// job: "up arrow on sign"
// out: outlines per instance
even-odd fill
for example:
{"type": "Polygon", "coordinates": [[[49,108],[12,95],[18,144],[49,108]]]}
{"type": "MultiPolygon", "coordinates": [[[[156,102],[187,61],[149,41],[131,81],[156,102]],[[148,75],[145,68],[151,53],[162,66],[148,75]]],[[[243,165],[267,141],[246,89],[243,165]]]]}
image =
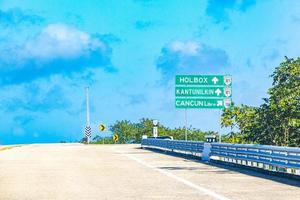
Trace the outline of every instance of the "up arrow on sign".
{"type": "Polygon", "coordinates": [[[215,90],[215,92],[217,95],[218,96],[223,92],[218,88],[219,89],[215,90]]]}
{"type": "Polygon", "coordinates": [[[214,77],[212,80],[213,83],[215,84],[219,81],[217,77],[214,77]]]}

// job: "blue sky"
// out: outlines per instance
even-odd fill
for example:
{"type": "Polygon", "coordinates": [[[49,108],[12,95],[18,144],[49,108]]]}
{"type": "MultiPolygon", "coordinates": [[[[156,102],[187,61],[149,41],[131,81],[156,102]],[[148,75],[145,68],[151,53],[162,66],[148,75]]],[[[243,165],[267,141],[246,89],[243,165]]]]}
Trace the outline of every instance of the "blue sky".
{"type": "MultiPolygon", "coordinates": [[[[121,0],[89,0],[85,1],[63,0],[58,1],[12,0],[0,0],[0,143],[57,142],[61,140],[77,140],[82,137],[85,124],[85,104],[84,87],[89,85],[91,100],[91,119],[93,134],[99,134],[97,127],[101,122],[109,125],[118,120],[127,119],[135,121],[143,117],[154,118],[171,127],[184,126],[184,111],[174,109],[174,75],[183,73],[196,74],[231,74],[233,78],[233,100],[236,104],[261,105],[263,97],[267,97],[267,90],[271,85],[270,75],[274,69],[285,57],[298,57],[300,53],[300,2],[296,0],[282,1],[228,0],[224,1],[212,0],[121,0]]],[[[219,112],[215,110],[188,110],[188,124],[203,130],[219,130],[219,112]]]]}

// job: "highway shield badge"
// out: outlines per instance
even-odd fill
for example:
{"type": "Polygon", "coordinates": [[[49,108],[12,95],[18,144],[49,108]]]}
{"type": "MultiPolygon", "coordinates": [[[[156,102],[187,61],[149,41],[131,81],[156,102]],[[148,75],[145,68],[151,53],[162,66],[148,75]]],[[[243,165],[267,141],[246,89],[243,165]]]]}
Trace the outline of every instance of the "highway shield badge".
{"type": "Polygon", "coordinates": [[[225,85],[231,85],[232,81],[232,77],[230,76],[224,76],[224,81],[225,85]]]}
{"type": "Polygon", "coordinates": [[[224,99],[224,107],[226,108],[230,108],[231,104],[231,99],[224,99]]]}
{"type": "Polygon", "coordinates": [[[224,90],[224,95],[227,97],[231,97],[231,92],[232,94],[231,89],[230,87],[225,87],[224,90]]]}

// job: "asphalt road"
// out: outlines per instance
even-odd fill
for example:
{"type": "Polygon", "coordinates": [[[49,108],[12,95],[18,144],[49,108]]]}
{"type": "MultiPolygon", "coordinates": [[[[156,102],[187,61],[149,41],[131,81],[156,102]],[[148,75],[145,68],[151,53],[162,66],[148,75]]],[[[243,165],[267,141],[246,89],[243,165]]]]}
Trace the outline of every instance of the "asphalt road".
{"type": "Polygon", "coordinates": [[[300,183],[292,180],[263,176],[258,173],[244,170],[234,171],[220,167],[212,166],[196,161],[140,149],[138,145],[92,145],[70,144],[39,144],[12,148],[0,151],[0,200],[25,200],[60,199],[64,200],[71,199],[85,200],[92,199],[122,200],[129,199],[143,200],[154,199],[186,199],[191,200],[198,199],[241,200],[245,199],[258,200],[295,200],[300,199],[300,183]]]}

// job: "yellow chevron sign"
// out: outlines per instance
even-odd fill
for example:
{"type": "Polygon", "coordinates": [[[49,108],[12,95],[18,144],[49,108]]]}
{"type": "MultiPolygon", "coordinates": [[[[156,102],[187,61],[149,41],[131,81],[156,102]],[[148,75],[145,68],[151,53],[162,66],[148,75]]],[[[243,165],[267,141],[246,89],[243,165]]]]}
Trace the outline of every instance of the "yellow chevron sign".
{"type": "Polygon", "coordinates": [[[119,136],[116,134],[113,135],[113,139],[116,143],[119,139],[119,136]]]}
{"type": "Polygon", "coordinates": [[[105,124],[100,124],[99,126],[99,130],[102,132],[106,130],[106,128],[105,124]]]}

